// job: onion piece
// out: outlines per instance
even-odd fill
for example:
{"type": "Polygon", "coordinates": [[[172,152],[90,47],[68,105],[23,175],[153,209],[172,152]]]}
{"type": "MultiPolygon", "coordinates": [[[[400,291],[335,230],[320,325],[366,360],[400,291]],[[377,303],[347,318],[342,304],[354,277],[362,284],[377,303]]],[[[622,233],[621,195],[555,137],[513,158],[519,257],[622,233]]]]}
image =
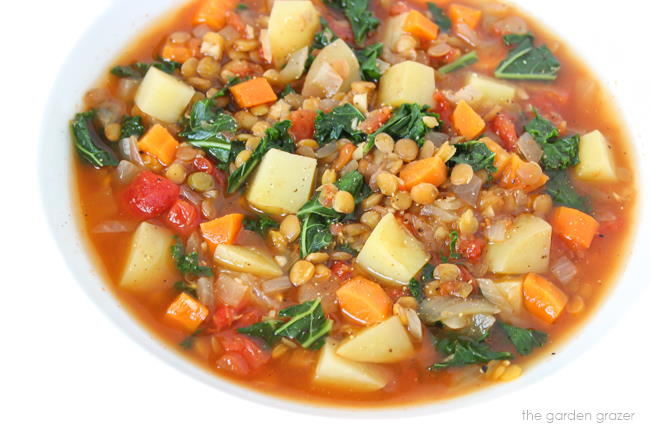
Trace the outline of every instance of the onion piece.
{"type": "Polygon", "coordinates": [[[421,304],[419,312],[420,317],[425,323],[430,324],[443,320],[448,321],[455,327],[461,325],[462,317],[470,317],[475,314],[488,314],[492,315],[500,313],[500,308],[487,300],[475,298],[463,299],[451,296],[437,296],[426,300],[421,304]]]}
{"type": "Polygon", "coordinates": [[[211,309],[214,307],[214,281],[212,277],[203,276],[198,278],[196,283],[197,287],[196,289],[198,298],[204,305],[211,309]]]}
{"type": "Polygon", "coordinates": [[[288,276],[284,275],[283,276],[269,280],[264,281],[262,284],[262,288],[264,292],[269,293],[273,293],[287,290],[291,288],[292,284],[288,276]]]}
{"type": "Polygon", "coordinates": [[[473,207],[475,207],[477,203],[479,195],[483,182],[478,176],[474,175],[468,184],[460,185],[452,185],[449,190],[457,195],[456,196],[467,203],[473,207]]]}
{"type": "Polygon", "coordinates": [[[540,146],[528,132],[526,132],[520,136],[516,143],[517,147],[524,157],[529,161],[539,163],[543,154],[543,152],[540,146]]]}
{"type": "Polygon", "coordinates": [[[132,136],[124,140],[128,140],[129,146],[129,160],[135,164],[139,166],[144,167],[144,163],[140,155],[139,150],[137,144],[137,140],[135,136],[132,136]]]}
{"type": "Polygon", "coordinates": [[[119,233],[124,233],[134,231],[136,227],[136,223],[131,221],[108,220],[101,223],[94,227],[92,231],[94,233],[100,234],[119,233]]]}
{"type": "Polygon", "coordinates": [[[578,272],[577,268],[573,262],[565,256],[561,256],[551,267],[551,271],[554,276],[563,284],[567,284],[576,276],[578,272]]]}
{"type": "Polygon", "coordinates": [[[506,235],[506,231],[507,219],[499,219],[492,222],[487,228],[485,232],[487,239],[492,242],[500,242],[505,240],[506,235]]]}
{"type": "Polygon", "coordinates": [[[122,185],[129,184],[142,169],[142,168],[126,160],[121,160],[116,168],[115,175],[118,183],[122,185]]]}
{"type": "Polygon", "coordinates": [[[228,305],[235,307],[239,307],[251,291],[251,286],[245,282],[242,278],[233,274],[225,273],[221,273],[216,281],[215,294],[220,301],[228,305]]]}
{"type": "Polygon", "coordinates": [[[421,211],[421,215],[428,216],[432,216],[436,218],[442,222],[452,222],[457,220],[459,218],[453,214],[434,205],[424,205],[421,211]]]}
{"type": "Polygon", "coordinates": [[[435,147],[439,147],[443,145],[444,143],[449,141],[449,135],[439,132],[435,131],[431,131],[426,134],[425,135],[425,139],[430,140],[434,143],[435,147]]]}
{"type": "Polygon", "coordinates": [[[332,155],[333,154],[337,151],[337,144],[335,141],[331,141],[333,142],[328,143],[316,151],[316,156],[318,159],[322,159],[332,155]]]}
{"type": "Polygon", "coordinates": [[[308,47],[306,46],[291,54],[286,65],[279,73],[279,81],[283,84],[299,79],[302,75],[305,69],[305,65],[308,57],[308,47]]]}
{"type": "Polygon", "coordinates": [[[200,205],[202,201],[202,196],[197,193],[193,191],[190,187],[185,184],[183,184],[180,188],[180,195],[195,205],[200,205]]]}

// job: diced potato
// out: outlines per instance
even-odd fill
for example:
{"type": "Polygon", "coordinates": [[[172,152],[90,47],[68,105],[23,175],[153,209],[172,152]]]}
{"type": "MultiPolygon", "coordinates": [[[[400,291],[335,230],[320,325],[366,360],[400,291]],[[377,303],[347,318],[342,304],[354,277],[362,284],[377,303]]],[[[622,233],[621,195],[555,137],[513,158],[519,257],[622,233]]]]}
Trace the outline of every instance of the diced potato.
{"type": "Polygon", "coordinates": [[[365,329],[342,343],[336,351],[337,355],[354,361],[378,363],[392,363],[402,361],[411,358],[415,352],[413,345],[407,332],[397,316],[393,316],[388,319],[374,326],[365,329]]]}
{"type": "Polygon", "coordinates": [[[282,276],[282,270],[271,256],[259,250],[250,247],[235,245],[221,244],[216,247],[214,254],[214,258],[215,262],[228,269],[248,273],[262,277],[271,278],[282,276]]]}
{"type": "Polygon", "coordinates": [[[318,31],[320,27],[319,15],[316,9],[310,1],[303,1],[284,0],[284,1],[274,1],[269,19],[268,30],[268,34],[273,61],[276,68],[283,68],[290,54],[298,50],[311,44],[314,36],[318,31]]]}
{"type": "Polygon", "coordinates": [[[421,105],[433,105],[433,96],[436,88],[434,69],[417,62],[411,61],[404,61],[390,67],[384,74],[380,80],[378,96],[378,100],[380,104],[392,105],[396,107],[405,103],[417,103],[421,105]]]}
{"type": "Polygon", "coordinates": [[[302,96],[307,96],[326,97],[327,90],[323,81],[318,79],[326,73],[320,70],[325,68],[327,72],[331,73],[330,69],[337,73],[341,78],[342,82],[337,91],[344,92],[348,91],[352,82],[360,80],[359,63],[354,53],[346,43],[342,39],[338,39],[324,48],[315,58],[306,76],[302,92],[302,96]]]}
{"type": "Polygon", "coordinates": [[[340,389],[348,391],[364,392],[368,392],[380,390],[387,384],[390,377],[389,373],[381,367],[369,364],[357,362],[342,358],[336,354],[336,342],[329,338],[321,350],[319,360],[315,372],[313,380],[316,385],[340,389]]]}
{"type": "Polygon", "coordinates": [[[317,163],[315,159],[285,152],[278,149],[271,149],[264,156],[248,188],[247,199],[252,206],[267,213],[279,215],[297,212],[309,199],[311,195],[317,163]]]}
{"type": "Polygon", "coordinates": [[[155,67],[151,67],[148,71],[141,83],[135,96],[135,103],[140,110],[149,115],[164,122],[172,123],[177,121],[181,116],[189,103],[195,92],[193,88],[177,79],[171,75],[166,73],[155,67]]]}
{"type": "Polygon", "coordinates": [[[408,284],[409,280],[427,263],[430,257],[421,244],[399,224],[392,213],[387,213],[377,225],[367,240],[357,258],[357,263],[376,276],[390,283],[404,285],[408,284]]]}
{"type": "Polygon", "coordinates": [[[487,247],[487,262],[490,271],[499,274],[522,274],[530,272],[542,273],[548,270],[552,228],[545,220],[529,214],[524,214],[515,219],[511,228],[507,231],[505,240],[500,242],[492,243],[487,247]]]}
{"type": "Polygon", "coordinates": [[[482,95],[478,103],[483,104],[506,104],[510,103],[514,100],[516,92],[516,88],[504,82],[485,77],[477,74],[472,74],[468,80],[468,84],[482,95]]]}
{"type": "Polygon", "coordinates": [[[383,44],[383,49],[385,53],[389,53],[394,50],[396,44],[400,37],[405,34],[403,27],[404,22],[409,12],[406,12],[399,15],[387,19],[381,30],[381,41],[383,44]]]}
{"type": "Polygon", "coordinates": [[[147,222],[142,222],[136,230],[132,238],[126,261],[119,284],[121,288],[140,291],[169,288],[179,278],[171,255],[171,247],[173,243],[173,237],[171,232],[164,228],[147,222]]]}
{"type": "Polygon", "coordinates": [[[593,181],[615,181],[617,177],[615,171],[615,167],[609,144],[607,140],[598,129],[581,137],[579,148],[579,156],[580,162],[575,168],[576,177],[582,180],[593,181]]]}

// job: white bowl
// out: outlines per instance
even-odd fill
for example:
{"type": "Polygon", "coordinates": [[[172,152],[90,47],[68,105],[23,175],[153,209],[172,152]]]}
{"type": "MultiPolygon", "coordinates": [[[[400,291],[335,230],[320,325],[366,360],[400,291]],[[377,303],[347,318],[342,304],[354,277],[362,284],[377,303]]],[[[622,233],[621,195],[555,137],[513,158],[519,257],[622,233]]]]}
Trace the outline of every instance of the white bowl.
{"type": "MultiPolygon", "coordinates": [[[[638,297],[639,289],[644,286],[644,259],[650,256],[649,230],[640,225],[632,245],[632,254],[626,265],[626,270],[599,309],[575,335],[571,336],[557,356],[547,361],[536,363],[521,379],[447,401],[423,404],[419,406],[371,409],[348,409],[317,406],[285,400],[255,392],[218,377],[183,358],[154,338],[118,304],[95,269],[94,263],[80,236],[75,215],[70,168],[75,157],[69,134],[69,121],[80,108],[83,95],[112,64],[112,60],[137,36],[160,16],[185,2],[181,0],[116,0],[108,9],[87,31],[72,50],[57,78],[45,112],[39,149],[39,168],[42,197],[53,235],[71,271],[85,291],[101,311],[108,315],[119,328],[161,359],[192,377],[231,395],[276,407],[312,414],[360,417],[397,416],[427,414],[464,407],[527,386],[561,368],[567,363],[577,358],[584,349],[599,339],[638,297]]],[[[639,163],[639,188],[648,185],[648,153],[643,149],[637,155],[639,163]]],[[[577,39],[581,36],[569,18],[563,18],[567,28],[550,28],[570,44],[573,36],[577,39]]],[[[647,189],[639,192],[639,223],[647,214],[647,189]]],[[[606,62],[596,62],[602,78],[621,71],[608,67],[606,62]]],[[[611,90],[617,90],[622,83],[614,78],[604,80],[611,90]]],[[[517,4],[533,10],[534,0],[520,0],[517,4]]],[[[643,109],[640,104],[623,107],[634,113],[643,109]]],[[[563,15],[570,18],[567,8],[584,6],[573,4],[564,6],[563,15]]],[[[596,52],[585,45],[580,47],[582,52],[596,52]]],[[[637,131],[630,129],[631,137],[637,138],[637,131]]],[[[548,23],[559,23],[556,19],[548,23]]]]}

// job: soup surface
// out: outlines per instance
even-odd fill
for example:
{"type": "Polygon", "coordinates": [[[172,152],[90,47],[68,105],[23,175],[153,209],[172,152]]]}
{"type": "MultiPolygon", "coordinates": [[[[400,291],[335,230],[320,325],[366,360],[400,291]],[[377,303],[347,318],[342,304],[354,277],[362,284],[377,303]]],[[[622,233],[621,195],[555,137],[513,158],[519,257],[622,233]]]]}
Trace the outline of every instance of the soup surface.
{"type": "Polygon", "coordinates": [[[633,225],[635,191],[630,152],[620,121],[597,81],[562,44],[513,7],[492,1],[280,1],[202,0],[172,13],[128,48],[102,80],[83,98],[86,109],[72,120],[73,141],[79,156],[74,166],[83,231],[114,294],[147,328],[176,351],[215,373],[258,391],[312,403],[351,406],[408,405],[448,398],[519,377],[533,361],[544,362],[559,349],[557,345],[590,315],[615,279],[633,225]]]}

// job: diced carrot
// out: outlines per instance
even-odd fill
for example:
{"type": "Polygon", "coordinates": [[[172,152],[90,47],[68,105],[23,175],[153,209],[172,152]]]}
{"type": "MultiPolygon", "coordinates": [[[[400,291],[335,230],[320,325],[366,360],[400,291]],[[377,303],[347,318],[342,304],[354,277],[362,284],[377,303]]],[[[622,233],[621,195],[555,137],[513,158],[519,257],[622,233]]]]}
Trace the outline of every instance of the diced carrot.
{"type": "Polygon", "coordinates": [[[233,213],[201,224],[200,226],[203,237],[207,242],[213,254],[217,246],[221,244],[232,244],[241,229],[244,215],[236,213],[233,213]]]}
{"type": "Polygon", "coordinates": [[[443,160],[438,156],[435,156],[415,161],[408,164],[400,171],[399,175],[403,183],[399,189],[408,190],[421,183],[430,183],[436,186],[441,185],[447,178],[447,168],[443,160]]]}
{"type": "Polygon", "coordinates": [[[271,86],[264,76],[245,81],[230,88],[231,93],[238,105],[242,108],[247,108],[276,101],[277,97],[271,86]]]}
{"type": "Polygon", "coordinates": [[[375,324],[382,321],[388,317],[390,313],[392,303],[389,297],[380,285],[363,277],[355,277],[341,286],[336,292],[341,310],[350,318],[355,322],[367,325],[375,324]]]}
{"type": "Polygon", "coordinates": [[[522,188],[524,192],[528,193],[536,190],[544,186],[549,179],[549,177],[542,173],[538,180],[530,184],[524,182],[517,172],[519,168],[524,162],[517,154],[512,153],[508,164],[504,168],[501,174],[501,178],[499,180],[499,185],[504,188],[509,189],[513,189],[522,188]]]}
{"type": "Polygon", "coordinates": [[[472,29],[476,29],[476,28],[480,22],[482,15],[482,11],[478,9],[473,8],[458,4],[453,4],[449,7],[448,12],[449,16],[454,26],[455,27],[462,23],[466,25],[472,29]]]}
{"type": "Polygon", "coordinates": [[[568,246],[575,250],[585,250],[589,248],[599,229],[599,222],[591,216],[579,210],[567,207],[557,207],[553,213],[551,218],[551,222],[554,232],[562,238],[568,246]]]}
{"type": "Polygon", "coordinates": [[[166,60],[177,61],[175,62],[183,63],[190,58],[195,54],[191,48],[185,44],[181,44],[168,41],[163,47],[161,53],[161,57],[166,60]]]}
{"type": "Polygon", "coordinates": [[[465,100],[461,100],[457,105],[452,115],[452,121],[456,130],[467,139],[471,140],[478,136],[485,128],[486,125],[484,121],[465,100]]]}
{"type": "Polygon", "coordinates": [[[170,305],[165,314],[166,318],[184,330],[190,332],[194,332],[208,316],[209,311],[207,307],[183,291],[170,305]]]}
{"type": "Polygon", "coordinates": [[[344,167],[352,160],[353,154],[357,148],[356,146],[350,143],[346,143],[340,150],[336,160],[334,163],[333,168],[337,171],[341,170],[344,167]]]}
{"type": "Polygon", "coordinates": [[[523,289],[524,305],[529,312],[540,319],[548,323],[554,323],[564,309],[568,300],[568,296],[560,289],[551,282],[538,274],[530,273],[525,277],[523,284],[523,289]]]}
{"type": "Polygon", "coordinates": [[[226,12],[235,8],[237,1],[235,0],[203,0],[200,3],[193,17],[192,23],[195,27],[204,23],[214,30],[221,30],[226,24],[226,12]]]}
{"type": "Polygon", "coordinates": [[[408,14],[403,24],[402,29],[416,37],[427,40],[434,40],[438,37],[439,29],[437,25],[417,10],[411,10],[408,14]]]}
{"type": "Polygon", "coordinates": [[[488,148],[490,150],[495,153],[494,164],[497,170],[495,174],[497,178],[501,175],[511,158],[511,154],[489,137],[482,137],[479,141],[483,142],[488,148]]]}
{"type": "Polygon", "coordinates": [[[155,157],[164,165],[168,166],[174,161],[177,148],[181,145],[179,143],[166,128],[159,124],[154,124],[138,142],[138,148],[142,151],[146,152],[155,157]]]}

